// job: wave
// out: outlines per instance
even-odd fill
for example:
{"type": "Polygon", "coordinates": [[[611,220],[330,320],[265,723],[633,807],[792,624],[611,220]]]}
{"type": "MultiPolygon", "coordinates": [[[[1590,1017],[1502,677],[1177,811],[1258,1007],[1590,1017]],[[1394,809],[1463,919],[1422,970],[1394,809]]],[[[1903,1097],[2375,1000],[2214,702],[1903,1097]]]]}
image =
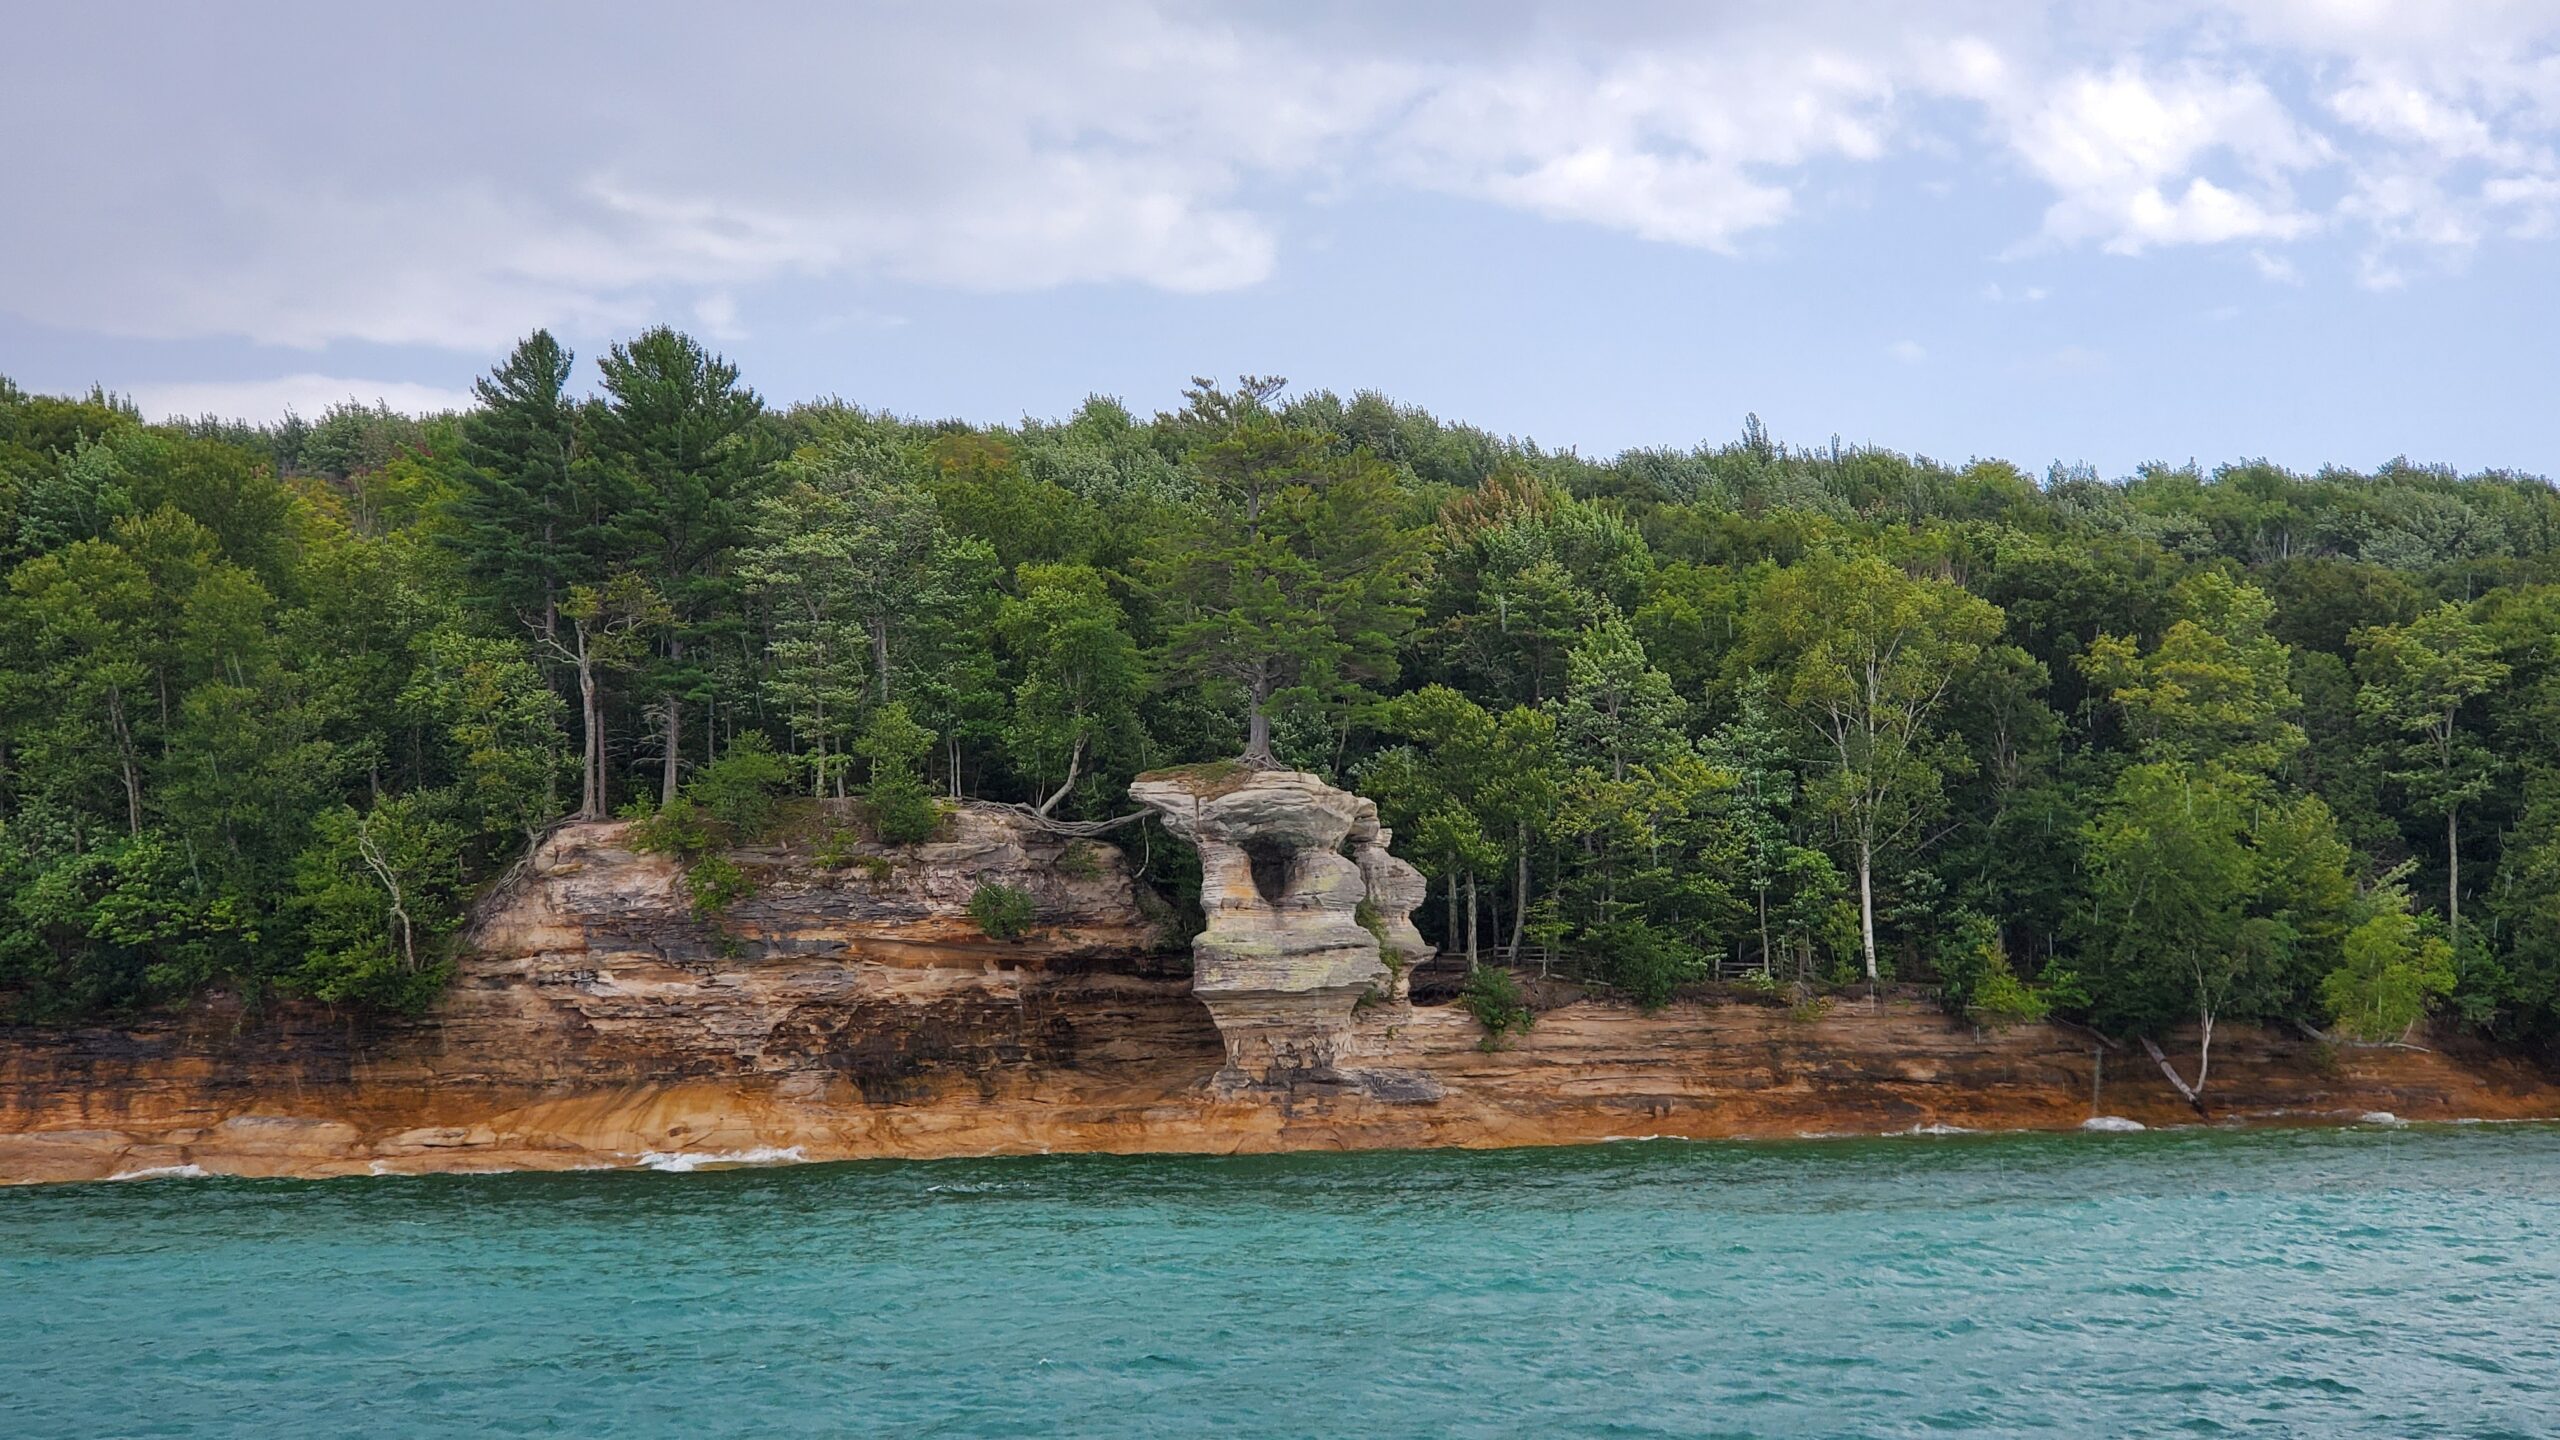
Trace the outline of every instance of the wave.
{"type": "Polygon", "coordinates": [[[209,1178],[213,1173],[196,1164],[188,1163],[175,1165],[148,1167],[111,1174],[107,1179],[111,1181],[121,1181],[175,1178],[209,1178]]]}
{"type": "Polygon", "coordinates": [[[736,1151],[680,1152],[645,1152],[636,1159],[639,1166],[669,1173],[686,1173],[705,1168],[732,1168],[802,1163],[806,1161],[804,1146],[783,1147],[759,1146],[736,1151]]]}
{"type": "Polygon", "coordinates": [[[2143,1132],[2148,1128],[2142,1123],[2123,1116],[2106,1115],[2092,1117],[2082,1122],[2079,1128],[2084,1131],[2106,1133],[2130,1133],[2143,1132]]]}

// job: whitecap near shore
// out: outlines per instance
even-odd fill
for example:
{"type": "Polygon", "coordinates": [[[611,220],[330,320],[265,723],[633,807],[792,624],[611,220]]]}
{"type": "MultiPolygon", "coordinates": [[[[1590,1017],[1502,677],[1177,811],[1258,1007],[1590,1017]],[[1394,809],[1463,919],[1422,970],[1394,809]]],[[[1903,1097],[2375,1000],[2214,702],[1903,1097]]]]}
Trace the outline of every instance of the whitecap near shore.
{"type": "Polygon", "coordinates": [[[107,1179],[114,1182],[157,1179],[184,1178],[209,1178],[213,1173],[198,1164],[182,1164],[146,1167],[109,1175],[107,1179]]]}
{"type": "Polygon", "coordinates": [[[2080,1124],[2081,1131],[2107,1133],[2134,1133],[2146,1131],[2148,1127],[2142,1123],[2123,1116],[2103,1115],[2091,1117],[2080,1124]]]}
{"type": "Polygon", "coordinates": [[[808,1158],[802,1146],[781,1147],[760,1146],[736,1151],[673,1152],[645,1152],[636,1159],[639,1166],[668,1173],[689,1173],[702,1169],[742,1168],[805,1163],[808,1158]]]}

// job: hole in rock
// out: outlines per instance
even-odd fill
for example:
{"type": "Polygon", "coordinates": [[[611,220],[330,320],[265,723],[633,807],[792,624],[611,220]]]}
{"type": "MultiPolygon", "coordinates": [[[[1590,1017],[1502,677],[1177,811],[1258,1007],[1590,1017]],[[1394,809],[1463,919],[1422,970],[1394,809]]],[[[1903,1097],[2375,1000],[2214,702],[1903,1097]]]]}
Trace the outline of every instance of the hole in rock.
{"type": "Polygon", "coordinates": [[[1245,849],[1256,889],[1266,903],[1277,904],[1287,893],[1294,863],[1291,847],[1265,841],[1246,843],[1245,849]]]}

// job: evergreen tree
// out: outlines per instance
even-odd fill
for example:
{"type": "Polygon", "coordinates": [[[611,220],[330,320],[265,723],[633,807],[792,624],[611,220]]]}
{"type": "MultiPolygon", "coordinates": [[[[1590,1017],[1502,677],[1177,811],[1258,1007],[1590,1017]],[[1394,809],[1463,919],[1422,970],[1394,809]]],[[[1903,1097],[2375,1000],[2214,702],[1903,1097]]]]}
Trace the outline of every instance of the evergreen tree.
{"type": "Polygon", "coordinates": [[[660,804],[673,800],[678,790],[685,708],[713,699],[709,649],[714,639],[739,627],[731,552],[747,539],[750,510],[770,461],[759,425],[764,405],[754,390],[740,386],[738,369],[682,333],[662,325],[613,347],[599,363],[606,398],[588,420],[595,468],[617,508],[606,526],[613,548],[656,593],[668,612],[651,675],[661,759],[660,804]]]}

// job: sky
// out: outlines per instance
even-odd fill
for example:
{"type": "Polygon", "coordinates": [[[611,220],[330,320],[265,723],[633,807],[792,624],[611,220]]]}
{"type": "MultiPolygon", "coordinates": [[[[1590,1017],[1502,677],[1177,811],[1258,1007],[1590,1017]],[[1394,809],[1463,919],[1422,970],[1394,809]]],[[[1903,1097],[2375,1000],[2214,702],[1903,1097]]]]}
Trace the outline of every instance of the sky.
{"type": "Polygon", "coordinates": [[[1195,375],[1283,374],[1295,389],[1376,390],[1450,418],[1588,454],[1726,440],[1755,412],[1779,440],[2098,467],[2264,457],[2300,469],[2414,460],[2560,475],[2560,0],[2257,0],[2253,3],[1758,3],[832,4],[103,4],[19,6],[0,54],[0,371],[31,390],[127,392],[148,412],[271,418],[352,397],[412,410],[450,406],[526,332],[548,326],[582,358],[659,321],[704,337],[773,402],[830,396],[923,418],[1061,416],[1097,392],[1153,412],[1195,375]]]}

